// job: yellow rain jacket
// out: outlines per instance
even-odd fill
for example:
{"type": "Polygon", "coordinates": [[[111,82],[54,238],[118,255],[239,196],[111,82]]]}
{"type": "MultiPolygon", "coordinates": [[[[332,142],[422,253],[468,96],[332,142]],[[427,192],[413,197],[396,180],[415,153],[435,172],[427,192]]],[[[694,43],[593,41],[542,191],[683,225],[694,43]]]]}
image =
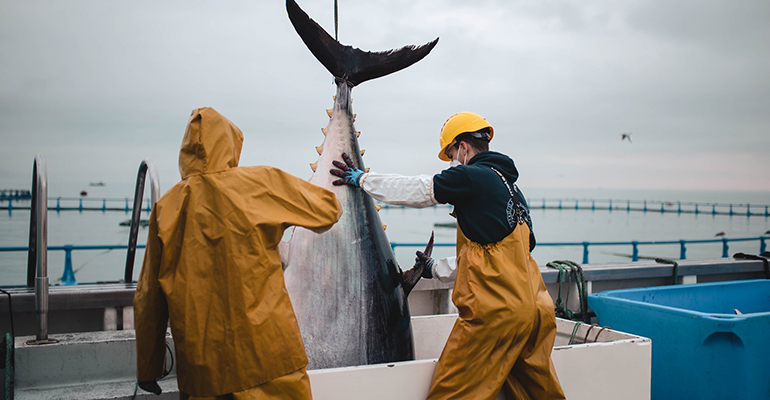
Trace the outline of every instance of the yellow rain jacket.
{"type": "Polygon", "coordinates": [[[469,241],[458,226],[457,253],[457,272],[452,299],[458,309],[459,315],[436,367],[428,399],[494,399],[504,385],[509,399],[565,399],[550,356],[556,333],[553,303],[545,287],[538,266],[530,254],[529,227],[523,222],[508,236],[497,243],[482,245],[469,241]]]}
{"type": "Polygon", "coordinates": [[[137,353],[137,377],[139,381],[157,380],[161,375],[164,366],[166,326],[169,320],[176,349],[178,388],[186,395],[201,397],[240,392],[305,368],[307,361],[298,325],[286,288],[277,247],[286,228],[295,224],[321,233],[329,229],[341,216],[341,208],[333,193],[271,167],[237,167],[243,140],[242,133],[233,123],[211,108],[193,110],[182,144],[179,163],[182,180],[168,191],[156,204],[151,213],[145,257],[134,300],[137,353]]]}

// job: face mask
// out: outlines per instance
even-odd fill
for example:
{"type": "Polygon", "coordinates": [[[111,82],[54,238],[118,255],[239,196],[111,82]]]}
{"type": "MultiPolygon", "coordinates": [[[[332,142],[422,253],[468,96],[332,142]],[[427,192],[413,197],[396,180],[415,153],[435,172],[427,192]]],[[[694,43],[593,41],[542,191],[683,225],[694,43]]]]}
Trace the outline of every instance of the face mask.
{"type": "Polygon", "coordinates": [[[467,161],[467,151],[466,154],[464,156],[464,162],[461,164],[459,161],[459,152],[462,148],[463,147],[459,147],[454,159],[450,162],[450,167],[454,167],[460,165],[464,165],[467,161]]]}

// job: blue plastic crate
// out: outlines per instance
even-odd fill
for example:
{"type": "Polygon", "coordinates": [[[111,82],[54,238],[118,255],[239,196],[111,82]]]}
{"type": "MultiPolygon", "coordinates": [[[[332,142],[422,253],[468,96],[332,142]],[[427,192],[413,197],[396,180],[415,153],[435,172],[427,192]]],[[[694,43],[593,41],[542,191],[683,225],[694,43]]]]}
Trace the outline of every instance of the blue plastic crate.
{"type": "Polygon", "coordinates": [[[652,339],[652,399],[770,399],[770,293],[770,280],[750,280],[617,290],[593,294],[588,297],[588,304],[596,314],[600,325],[652,339]]]}

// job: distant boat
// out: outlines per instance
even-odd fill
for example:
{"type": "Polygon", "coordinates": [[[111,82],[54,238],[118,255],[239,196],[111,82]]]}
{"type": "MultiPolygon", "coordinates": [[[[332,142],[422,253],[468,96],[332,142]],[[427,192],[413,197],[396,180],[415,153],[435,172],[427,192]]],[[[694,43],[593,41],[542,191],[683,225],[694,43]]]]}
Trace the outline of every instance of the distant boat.
{"type": "Polygon", "coordinates": [[[84,190],[80,192],[80,196],[83,196],[84,197],[88,195],[87,191],[84,190]]]}
{"type": "Polygon", "coordinates": [[[106,186],[106,184],[104,182],[100,181],[98,182],[90,182],[89,186],[106,186]]]}
{"type": "Polygon", "coordinates": [[[434,223],[434,227],[441,228],[456,228],[457,226],[456,222],[452,222],[442,223],[438,222],[440,223],[434,223]]]}

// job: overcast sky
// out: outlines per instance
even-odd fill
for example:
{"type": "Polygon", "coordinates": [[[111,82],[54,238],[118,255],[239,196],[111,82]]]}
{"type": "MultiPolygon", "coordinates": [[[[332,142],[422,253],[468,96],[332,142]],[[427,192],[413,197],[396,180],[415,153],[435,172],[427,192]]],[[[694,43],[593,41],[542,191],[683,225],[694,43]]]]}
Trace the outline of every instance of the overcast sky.
{"type": "MultiPolygon", "coordinates": [[[[496,130],[491,148],[513,156],[520,170],[522,187],[719,190],[770,190],[770,4],[767,0],[565,1],[339,0],[339,41],[365,50],[378,51],[441,39],[431,55],[407,69],[353,88],[353,105],[366,164],[375,171],[409,174],[436,173],[447,165],[437,159],[439,129],[447,117],[458,111],[474,111],[486,117],[496,130]],[[632,132],[632,143],[621,141],[621,132],[632,132]]],[[[130,195],[140,160],[150,157],[159,167],[163,191],[179,181],[178,150],[191,109],[212,106],[241,128],[246,136],[240,165],[273,165],[305,179],[311,176],[309,164],[315,161],[335,89],[330,74],[315,60],[294,31],[281,0],[205,2],[185,1],[0,1],[0,188],[28,188],[34,155],[41,152],[48,161],[50,196],[72,196],[93,181],[105,181],[116,196],[130,195]]],[[[333,0],[299,0],[300,6],[333,35],[333,0]]]]}

